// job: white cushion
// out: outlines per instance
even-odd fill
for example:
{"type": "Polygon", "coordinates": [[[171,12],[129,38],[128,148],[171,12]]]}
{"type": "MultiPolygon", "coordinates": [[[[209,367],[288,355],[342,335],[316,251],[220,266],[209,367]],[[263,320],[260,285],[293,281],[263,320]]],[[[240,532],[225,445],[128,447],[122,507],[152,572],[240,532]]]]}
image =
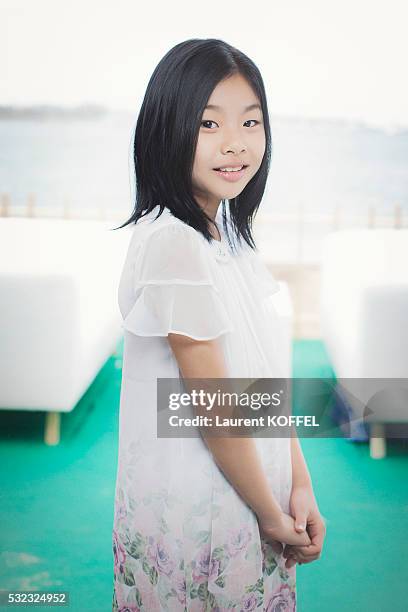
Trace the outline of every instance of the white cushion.
{"type": "Polygon", "coordinates": [[[0,408],[70,411],[86,390],[106,360],[112,353],[122,333],[120,312],[117,303],[117,292],[120,274],[130,237],[128,228],[114,231],[108,230],[116,225],[98,221],[15,218],[0,218],[0,408]]]}
{"type": "MultiPolygon", "coordinates": [[[[322,251],[322,267],[320,305],[321,335],[337,378],[374,379],[408,378],[408,229],[349,229],[331,233],[324,239],[322,251]]],[[[392,404],[383,408],[390,418],[408,417],[408,409],[402,416],[400,407],[394,406],[396,414],[392,414],[392,404]]],[[[356,380],[356,387],[363,388],[356,380]]],[[[385,388],[380,382],[379,388],[385,388]]]]}

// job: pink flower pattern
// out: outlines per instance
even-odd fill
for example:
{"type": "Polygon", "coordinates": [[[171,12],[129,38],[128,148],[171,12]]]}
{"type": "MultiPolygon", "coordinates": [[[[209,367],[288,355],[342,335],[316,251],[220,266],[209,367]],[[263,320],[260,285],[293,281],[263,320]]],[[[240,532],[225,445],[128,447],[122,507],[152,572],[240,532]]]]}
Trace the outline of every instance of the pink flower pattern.
{"type": "MultiPolygon", "coordinates": [[[[153,494],[138,497],[136,488],[126,487],[119,473],[112,540],[114,565],[113,612],[221,612],[234,610],[238,612],[296,612],[296,568],[286,569],[284,556],[275,553],[271,546],[260,537],[246,506],[242,503],[242,514],[237,516],[214,534],[215,518],[210,525],[205,523],[206,511],[211,502],[205,499],[190,504],[187,514],[183,499],[172,497],[168,491],[152,488],[153,494]],[[175,530],[171,529],[174,524],[180,526],[175,530]],[[251,573],[252,580],[244,580],[251,573]]],[[[226,486],[219,489],[219,495],[228,495],[230,489],[226,486]]]]}
{"type": "Polygon", "coordinates": [[[164,546],[162,538],[155,540],[151,535],[149,538],[149,544],[146,550],[146,556],[151,565],[161,574],[164,574],[169,577],[172,573],[174,568],[174,563],[171,559],[169,553],[164,546]]]}
{"type": "Polygon", "coordinates": [[[200,549],[196,558],[193,569],[192,574],[194,582],[198,583],[202,583],[207,581],[209,576],[210,556],[210,545],[206,545],[200,549]]]}
{"type": "Polygon", "coordinates": [[[296,612],[296,598],[295,594],[292,589],[291,590],[287,584],[282,584],[276,592],[272,596],[269,601],[265,610],[265,612],[296,612]]]}

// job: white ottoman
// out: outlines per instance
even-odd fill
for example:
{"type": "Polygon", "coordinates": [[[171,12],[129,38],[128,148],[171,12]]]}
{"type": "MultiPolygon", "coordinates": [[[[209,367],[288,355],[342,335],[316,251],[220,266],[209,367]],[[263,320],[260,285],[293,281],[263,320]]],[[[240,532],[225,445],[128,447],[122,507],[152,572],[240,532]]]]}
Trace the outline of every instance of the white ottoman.
{"type": "Polygon", "coordinates": [[[43,410],[47,413],[45,435],[46,444],[57,444],[59,440],[59,413],[71,411],[89,386],[108,357],[114,352],[116,344],[122,335],[120,311],[117,302],[118,283],[130,238],[129,228],[109,231],[116,224],[107,222],[24,218],[0,218],[0,407],[4,409],[43,410]]]}
{"type": "MultiPolygon", "coordinates": [[[[323,240],[320,306],[320,320],[323,339],[337,378],[374,379],[408,378],[408,229],[349,229],[331,233],[323,240]]],[[[373,457],[385,456],[385,439],[382,424],[386,422],[408,422],[408,406],[390,402],[377,416],[373,415],[373,422],[370,433],[370,450],[373,457]]]]}

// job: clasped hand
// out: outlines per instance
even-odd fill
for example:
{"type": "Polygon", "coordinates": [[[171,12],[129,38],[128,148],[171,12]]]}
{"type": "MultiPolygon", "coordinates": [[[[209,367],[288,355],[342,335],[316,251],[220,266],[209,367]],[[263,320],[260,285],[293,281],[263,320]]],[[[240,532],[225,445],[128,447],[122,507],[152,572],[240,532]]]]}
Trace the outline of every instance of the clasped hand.
{"type": "Polygon", "coordinates": [[[260,525],[262,535],[269,541],[276,552],[282,553],[287,560],[285,565],[288,569],[297,563],[309,563],[320,558],[326,533],[325,523],[318,509],[312,489],[308,486],[297,486],[292,488],[290,500],[290,508],[291,516],[283,514],[279,525],[270,526],[266,525],[260,525]]]}

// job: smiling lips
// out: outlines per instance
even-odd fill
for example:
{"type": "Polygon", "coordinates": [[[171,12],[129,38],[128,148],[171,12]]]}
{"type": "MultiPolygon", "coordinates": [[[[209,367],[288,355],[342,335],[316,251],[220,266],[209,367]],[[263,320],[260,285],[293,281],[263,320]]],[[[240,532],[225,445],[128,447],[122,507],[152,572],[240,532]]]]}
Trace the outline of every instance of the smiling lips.
{"type": "Polygon", "coordinates": [[[245,172],[247,165],[239,164],[241,165],[230,165],[219,168],[213,170],[221,177],[226,180],[231,182],[235,182],[241,179],[245,172]]]}

